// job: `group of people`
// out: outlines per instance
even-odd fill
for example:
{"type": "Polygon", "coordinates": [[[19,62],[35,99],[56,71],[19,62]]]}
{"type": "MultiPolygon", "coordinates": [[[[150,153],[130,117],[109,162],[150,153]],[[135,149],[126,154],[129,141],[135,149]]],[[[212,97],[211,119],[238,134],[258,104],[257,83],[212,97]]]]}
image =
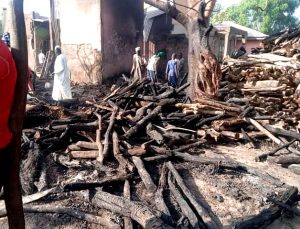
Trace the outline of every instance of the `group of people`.
{"type": "MultiPolygon", "coordinates": [[[[142,48],[138,47],[135,49],[135,53],[133,57],[133,63],[131,72],[131,76],[135,79],[139,79],[140,80],[146,76],[147,78],[153,82],[158,82],[157,72],[157,68],[159,61],[162,57],[166,56],[166,53],[162,51],[156,53],[149,59],[148,64],[145,58],[141,54],[141,49],[142,48]]],[[[169,86],[176,88],[180,82],[184,78],[184,74],[185,61],[182,53],[177,54],[173,53],[170,60],[168,61],[165,72],[167,81],[169,86]]]]}
{"type": "MultiPolygon", "coordinates": [[[[71,89],[70,84],[70,74],[68,66],[66,57],[62,54],[62,49],[58,46],[55,47],[55,51],[56,57],[54,67],[54,79],[52,96],[53,100],[57,101],[67,99],[72,99],[71,89]]],[[[35,88],[34,87],[35,76],[36,77],[34,70],[33,72],[29,66],[28,68],[28,90],[30,93],[34,93],[35,88]]],[[[1,40],[9,49],[10,47],[10,35],[8,32],[4,33],[1,40]]],[[[39,64],[41,65],[43,64],[45,60],[45,56],[42,51],[41,51],[38,56],[39,64]]]]}
{"type": "MultiPolygon", "coordinates": [[[[17,78],[17,71],[16,66],[14,60],[10,51],[10,37],[9,33],[5,33],[0,41],[0,107],[0,149],[1,149],[7,146],[11,139],[11,133],[8,127],[9,116],[13,101],[14,98],[15,86],[17,78]]],[[[70,86],[70,75],[65,56],[62,53],[61,48],[57,46],[55,50],[57,56],[55,61],[54,72],[54,81],[52,97],[55,100],[71,99],[72,97],[70,86]]],[[[28,84],[29,90],[34,90],[33,87],[30,76],[33,74],[31,69],[28,66],[28,84]]]]}

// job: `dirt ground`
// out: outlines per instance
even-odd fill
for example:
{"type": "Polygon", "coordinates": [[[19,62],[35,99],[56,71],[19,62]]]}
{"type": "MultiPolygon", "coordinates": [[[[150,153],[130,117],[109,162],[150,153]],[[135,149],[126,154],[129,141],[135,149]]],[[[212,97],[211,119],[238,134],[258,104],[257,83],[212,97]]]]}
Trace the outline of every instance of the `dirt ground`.
{"type": "MultiPolygon", "coordinates": [[[[195,164],[186,162],[182,163],[177,163],[176,167],[184,179],[187,185],[198,200],[207,204],[212,211],[216,214],[225,228],[230,228],[233,219],[237,219],[241,217],[259,213],[263,209],[268,208],[269,204],[265,202],[264,196],[272,187],[267,185],[265,189],[260,186],[263,181],[257,179],[252,176],[227,173],[213,174],[210,167],[199,166],[195,164]]],[[[239,144],[224,144],[211,148],[205,149],[205,155],[210,157],[218,155],[231,158],[265,172],[279,179],[286,184],[300,188],[300,176],[295,174],[284,168],[271,162],[255,162],[255,157],[266,150],[269,147],[261,147],[264,149],[249,149],[247,145],[239,144]]],[[[98,225],[84,222],[65,215],[53,214],[26,214],[26,228],[29,229],[49,228],[70,229],[88,228],[92,229],[97,228],[104,228],[98,225]]],[[[59,206],[67,206],[81,209],[99,214],[99,208],[98,210],[76,198],[72,199],[71,194],[66,194],[65,198],[53,196],[45,201],[55,203],[59,206]]],[[[283,214],[284,215],[267,228],[272,229],[296,229],[300,228],[300,217],[293,217],[283,214]]],[[[146,202],[151,206],[153,203],[149,194],[145,192],[142,184],[137,182],[133,191],[135,193],[133,199],[139,200],[140,199],[146,202]]],[[[105,211],[101,210],[100,213],[104,217],[108,217],[117,223],[121,216],[114,215],[105,211]]],[[[0,219],[0,228],[4,229],[8,228],[6,219],[0,219]]],[[[274,187],[274,193],[282,189],[274,187]]],[[[152,167],[153,174],[157,168],[152,167]]],[[[155,180],[159,178],[154,176],[155,180]]]]}
{"type": "MultiPolygon", "coordinates": [[[[192,176],[188,177],[188,183],[193,191],[195,190],[202,194],[209,203],[212,209],[220,218],[223,224],[229,226],[229,222],[234,218],[238,218],[246,214],[247,215],[255,213],[259,214],[259,209],[262,207],[264,200],[256,197],[259,196],[256,189],[252,189],[250,184],[253,183],[251,176],[242,178],[246,183],[248,185],[243,187],[243,182],[240,183],[235,181],[230,182],[226,182],[227,187],[223,187],[217,184],[214,190],[208,181],[207,177],[202,177],[200,173],[196,173],[193,169],[192,176]],[[224,204],[219,202],[215,196],[216,194],[221,195],[224,199],[224,204]],[[235,194],[230,196],[230,191],[236,191],[241,192],[237,194],[238,198],[235,198],[235,194]],[[246,199],[243,198],[243,194],[247,193],[246,199]],[[252,200],[247,199],[250,195],[252,200]],[[210,193],[215,190],[214,194],[210,193]],[[209,189],[205,188],[209,185],[209,189]]],[[[255,157],[262,153],[266,152],[269,147],[262,147],[262,149],[249,149],[247,145],[239,144],[233,145],[224,145],[216,146],[214,150],[205,151],[207,156],[222,155],[233,159],[237,161],[258,169],[271,175],[286,184],[300,188],[300,176],[293,173],[277,164],[268,161],[264,162],[255,162],[255,157]]],[[[277,228],[275,229],[300,228],[300,217],[288,218],[290,217],[282,217],[268,227],[270,229],[277,228]]],[[[218,180],[212,179],[210,180],[218,183],[218,180]]],[[[222,174],[220,179],[225,179],[222,174]]],[[[230,179],[235,179],[233,175],[230,179]]]]}

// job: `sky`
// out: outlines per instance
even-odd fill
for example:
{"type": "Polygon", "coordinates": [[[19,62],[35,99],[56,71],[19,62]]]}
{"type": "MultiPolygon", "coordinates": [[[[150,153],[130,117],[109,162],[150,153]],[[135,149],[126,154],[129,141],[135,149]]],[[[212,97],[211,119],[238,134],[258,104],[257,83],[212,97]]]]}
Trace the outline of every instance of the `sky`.
{"type": "MultiPolygon", "coordinates": [[[[222,5],[222,7],[226,8],[232,5],[237,4],[242,1],[240,0],[218,0],[216,1],[222,5]]],[[[300,7],[298,7],[295,12],[294,15],[299,18],[300,18],[300,7]]]]}
{"type": "MultiPolygon", "coordinates": [[[[30,13],[31,11],[35,11],[39,12],[42,16],[49,16],[50,12],[49,11],[49,0],[24,0],[24,12],[26,13],[30,13]]],[[[217,2],[221,4],[223,8],[225,8],[234,4],[238,4],[241,0],[217,0],[217,2]]],[[[0,0],[0,7],[2,7],[6,5],[9,0],[0,0]]],[[[300,7],[296,10],[295,15],[296,17],[300,18],[300,7]]]]}
{"type": "Polygon", "coordinates": [[[217,0],[217,3],[219,3],[223,6],[221,7],[227,8],[229,6],[236,4],[237,4],[242,0],[217,0]]]}
{"type": "MultiPolygon", "coordinates": [[[[43,16],[50,16],[50,10],[49,0],[24,0],[24,11],[25,13],[29,13],[33,11],[35,11],[39,13],[43,16]]],[[[5,7],[9,1],[10,0],[0,0],[0,7],[5,7]]]]}
{"type": "MultiPolygon", "coordinates": [[[[24,0],[24,12],[26,13],[30,13],[31,11],[35,11],[39,12],[42,16],[49,16],[49,0],[24,0]]],[[[221,4],[224,8],[230,6],[230,5],[239,3],[242,0],[229,0],[231,1],[225,0],[216,0],[221,3],[221,4]]],[[[5,6],[9,0],[0,0],[0,6],[5,6]]]]}

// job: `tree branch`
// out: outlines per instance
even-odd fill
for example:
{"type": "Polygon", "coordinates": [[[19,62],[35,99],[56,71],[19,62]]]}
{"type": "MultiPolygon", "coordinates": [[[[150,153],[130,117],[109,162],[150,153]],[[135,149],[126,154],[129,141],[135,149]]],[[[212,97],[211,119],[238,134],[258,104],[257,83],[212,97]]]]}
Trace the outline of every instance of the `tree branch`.
{"type": "Polygon", "coordinates": [[[160,0],[145,0],[145,4],[146,3],[163,11],[166,13],[181,24],[185,27],[186,27],[189,20],[189,17],[185,14],[176,8],[175,5],[171,5],[164,1],[160,0]]]}

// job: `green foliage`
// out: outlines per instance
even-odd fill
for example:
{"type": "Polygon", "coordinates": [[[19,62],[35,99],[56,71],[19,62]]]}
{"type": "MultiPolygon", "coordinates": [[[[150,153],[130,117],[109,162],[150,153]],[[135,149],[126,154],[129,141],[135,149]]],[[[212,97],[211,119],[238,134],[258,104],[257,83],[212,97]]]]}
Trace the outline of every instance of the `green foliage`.
{"type": "Polygon", "coordinates": [[[296,8],[300,6],[300,0],[242,0],[239,5],[234,5],[226,9],[214,14],[212,18],[212,23],[230,20],[242,25],[262,32],[267,34],[271,34],[279,31],[285,28],[290,27],[294,27],[300,24],[299,23],[298,19],[293,16],[296,8]]]}

